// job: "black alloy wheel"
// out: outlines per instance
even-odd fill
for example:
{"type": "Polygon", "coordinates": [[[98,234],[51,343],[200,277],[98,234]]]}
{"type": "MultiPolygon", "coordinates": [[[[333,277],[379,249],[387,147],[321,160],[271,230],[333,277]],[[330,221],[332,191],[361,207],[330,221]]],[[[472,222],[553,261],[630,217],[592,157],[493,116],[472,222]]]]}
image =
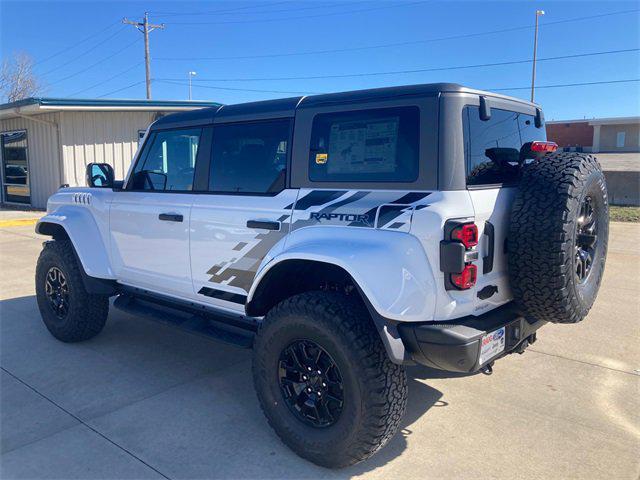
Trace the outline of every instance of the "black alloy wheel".
{"type": "Polygon", "coordinates": [[[585,282],[591,272],[597,247],[597,235],[598,231],[597,226],[597,217],[591,196],[586,196],[583,201],[580,208],[580,213],[576,225],[575,266],[576,278],[579,283],[585,282]]]}
{"type": "Polygon", "coordinates": [[[57,318],[62,320],[66,317],[69,311],[69,286],[66,278],[63,272],[57,267],[51,267],[47,273],[45,283],[45,291],[49,304],[57,318]]]}
{"type": "Polygon", "coordinates": [[[278,375],[280,388],[285,402],[294,415],[303,422],[314,427],[322,428],[331,426],[337,421],[342,411],[344,402],[344,388],[340,372],[335,362],[327,352],[316,343],[310,340],[296,340],[290,344],[281,352],[278,364],[278,375]]]}

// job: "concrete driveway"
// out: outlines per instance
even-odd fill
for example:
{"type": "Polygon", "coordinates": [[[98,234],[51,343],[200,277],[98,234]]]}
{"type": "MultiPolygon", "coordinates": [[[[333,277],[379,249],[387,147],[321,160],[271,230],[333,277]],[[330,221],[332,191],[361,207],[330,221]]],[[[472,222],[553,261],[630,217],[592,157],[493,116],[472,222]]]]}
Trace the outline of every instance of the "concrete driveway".
{"type": "Polygon", "coordinates": [[[640,471],[640,256],[637,247],[640,231],[639,224],[612,224],[609,259],[600,296],[588,319],[575,326],[550,325],[540,330],[538,342],[523,355],[512,355],[498,362],[493,375],[451,375],[418,367],[409,369],[409,408],[400,433],[375,457],[357,466],[339,471],[324,470],[296,457],[279,440],[266,423],[253,392],[250,374],[250,351],[191,335],[146,319],[137,318],[112,310],[103,334],[82,344],[62,344],[51,337],[41,323],[34,297],[34,267],[42,239],[33,233],[33,226],[0,228],[1,453],[1,478],[347,478],[568,478],[637,479],[640,471]]]}

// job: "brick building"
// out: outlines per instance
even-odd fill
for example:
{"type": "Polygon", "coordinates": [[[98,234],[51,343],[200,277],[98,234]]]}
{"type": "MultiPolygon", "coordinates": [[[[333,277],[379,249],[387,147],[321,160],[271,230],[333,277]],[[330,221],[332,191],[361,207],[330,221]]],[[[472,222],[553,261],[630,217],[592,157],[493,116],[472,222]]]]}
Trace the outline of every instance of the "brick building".
{"type": "Polygon", "coordinates": [[[551,141],[555,141],[561,147],[577,147],[588,152],[640,152],[640,117],[621,117],[617,118],[609,118],[585,120],[546,121],[547,138],[551,141]]]}

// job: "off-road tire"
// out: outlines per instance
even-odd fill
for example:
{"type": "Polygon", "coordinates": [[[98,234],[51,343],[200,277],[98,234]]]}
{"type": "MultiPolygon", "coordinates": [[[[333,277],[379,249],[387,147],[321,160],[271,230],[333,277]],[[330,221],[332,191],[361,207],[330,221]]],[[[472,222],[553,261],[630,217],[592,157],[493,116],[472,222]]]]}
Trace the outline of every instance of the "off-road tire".
{"type": "Polygon", "coordinates": [[[38,259],[36,269],[36,294],[38,306],[43,320],[47,328],[54,337],[64,342],[77,342],[90,339],[98,334],[103,328],[107,320],[109,305],[108,295],[88,294],[83,283],[80,268],[70,241],[66,240],[55,240],[46,242],[38,259]],[[53,266],[63,273],[68,285],[69,295],[69,305],[67,314],[63,318],[59,318],[54,311],[46,295],[45,286],[48,273],[53,266]]]}
{"type": "Polygon", "coordinates": [[[529,318],[558,323],[575,323],[581,321],[587,314],[594,302],[603,276],[607,250],[609,214],[605,178],[597,159],[588,153],[552,153],[524,167],[518,192],[512,208],[507,246],[510,281],[515,300],[529,318]],[[588,196],[593,207],[597,228],[597,240],[590,272],[582,282],[576,276],[577,261],[576,257],[579,219],[581,206],[588,196]]]}
{"type": "Polygon", "coordinates": [[[316,464],[330,468],[341,468],[365,460],[386,444],[396,433],[406,408],[407,396],[407,382],[404,367],[390,362],[379,336],[364,305],[359,301],[337,293],[323,292],[309,292],[294,296],[279,303],[268,313],[260,327],[254,343],[253,366],[254,385],[262,408],[269,423],[284,443],[300,456],[316,464]],[[336,423],[324,428],[307,425],[294,415],[285,402],[277,377],[278,359],[283,349],[297,339],[308,339],[320,345],[333,357],[343,377],[344,385],[344,408],[336,423]]]}

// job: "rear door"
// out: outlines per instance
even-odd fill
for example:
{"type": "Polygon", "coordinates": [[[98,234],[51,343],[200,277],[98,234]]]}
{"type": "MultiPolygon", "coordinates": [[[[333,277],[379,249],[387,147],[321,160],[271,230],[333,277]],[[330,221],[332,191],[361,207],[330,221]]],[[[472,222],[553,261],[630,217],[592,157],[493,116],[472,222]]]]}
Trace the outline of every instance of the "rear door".
{"type": "Polygon", "coordinates": [[[293,120],[286,118],[252,122],[241,122],[215,125],[209,170],[208,193],[200,195],[192,207],[190,253],[193,278],[193,291],[199,300],[223,308],[243,312],[247,295],[259,266],[265,256],[288,234],[291,213],[298,191],[285,188],[293,120]]]}
{"type": "Polygon", "coordinates": [[[522,145],[527,142],[547,139],[544,127],[536,127],[533,113],[527,113],[499,108],[491,108],[491,119],[483,121],[480,119],[479,108],[475,106],[466,106],[463,110],[463,118],[466,177],[467,185],[475,213],[475,222],[478,227],[480,240],[479,247],[478,278],[475,291],[480,292],[486,287],[494,286],[498,288],[498,292],[486,299],[476,297],[476,311],[480,311],[490,305],[503,303],[511,298],[509,286],[506,244],[511,207],[515,198],[520,168],[518,162],[522,145]]]}
{"type": "Polygon", "coordinates": [[[192,291],[189,255],[189,223],[191,206],[195,196],[192,192],[194,183],[196,159],[199,151],[203,129],[198,127],[156,131],[151,134],[137,161],[126,189],[115,194],[110,211],[111,256],[114,273],[122,283],[176,296],[192,295],[192,291]]]}

